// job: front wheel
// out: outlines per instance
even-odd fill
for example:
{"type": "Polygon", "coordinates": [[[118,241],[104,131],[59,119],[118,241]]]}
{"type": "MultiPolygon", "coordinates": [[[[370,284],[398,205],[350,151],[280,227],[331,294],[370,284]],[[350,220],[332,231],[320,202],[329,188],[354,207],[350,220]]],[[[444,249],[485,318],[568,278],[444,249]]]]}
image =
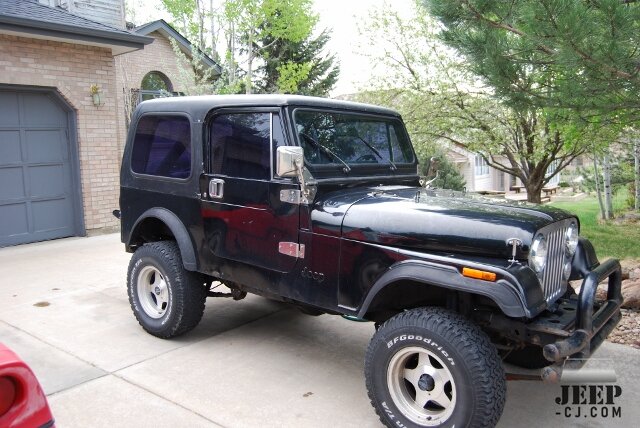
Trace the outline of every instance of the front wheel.
{"type": "Polygon", "coordinates": [[[367,350],[365,365],[366,382],[370,399],[382,422],[387,426],[426,427],[437,426],[476,427],[495,426],[501,416],[506,396],[505,374],[496,350],[485,333],[460,315],[440,308],[418,308],[401,313],[385,322],[376,332],[367,350]]]}

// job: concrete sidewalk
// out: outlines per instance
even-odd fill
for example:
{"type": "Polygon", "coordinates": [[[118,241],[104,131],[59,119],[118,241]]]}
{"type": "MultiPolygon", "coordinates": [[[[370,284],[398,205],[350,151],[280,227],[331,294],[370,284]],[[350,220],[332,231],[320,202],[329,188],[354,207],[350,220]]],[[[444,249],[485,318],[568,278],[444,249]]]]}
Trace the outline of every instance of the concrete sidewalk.
{"type": "MultiPolygon", "coordinates": [[[[311,317],[285,306],[252,295],[239,302],[222,299],[209,299],[203,320],[195,330],[184,336],[170,341],[158,339],[144,332],[131,313],[126,291],[126,270],[130,255],[125,253],[117,234],[89,238],[74,238],[0,249],[0,340],[12,348],[29,363],[43,385],[59,427],[113,426],[122,427],[324,427],[379,427],[380,423],[368,400],[364,384],[363,363],[366,347],[374,330],[371,323],[357,323],[331,316],[311,317]]],[[[506,408],[499,426],[635,426],[640,417],[636,399],[640,394],[640,350],[606,343],[595,356],[612,360],[623,393],[615,403],[621,407],[622,417],[567,417],[554,398],[560,395],[560,387],[544,385],[539,382],[509,382],[506,408]]]]}

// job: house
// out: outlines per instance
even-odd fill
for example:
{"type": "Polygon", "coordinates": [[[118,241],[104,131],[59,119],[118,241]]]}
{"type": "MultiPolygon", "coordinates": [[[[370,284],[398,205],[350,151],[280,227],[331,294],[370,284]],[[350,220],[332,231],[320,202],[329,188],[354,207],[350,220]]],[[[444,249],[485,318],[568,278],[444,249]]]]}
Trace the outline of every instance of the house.
{"type": "MultiPolygon", "coordinates": [[[[515,187],[522,186],[522,182],[516,177],[508,173],[499,170],[488,165],[485,159],[477,153],[470,151],[462,144],[453,144],[448,147],[447,157],[454,163],[465,180],[467,190],[473,192],[506,192],[515,187]]],[[[560,180],[560,175],[558,174],[551,178],[546,187],[551,187],[556,186],[560,180]]],[[[555,171],[555,164],[548,169],[547,174],[550,175],[555,171]]],[[[503,160],[508,164],[507,158],[503,160]]]]}
{"type": "Polygon", "coordinates": [[[118,208],[120,159],[126,133],[124,81],[117,68],[128,67],[128,90],[145,91],[163,79],[171,93],[181,89],[175,77],[175,54],[167,39],[172,36],[184,50],[190,49],[189,42],[163,22],[157,22],[128,31],[125,24],[123,0],[0,0],[0,247],[69,236],[78,236],[117,229],[119,223],[110,212],[118,208]]]}

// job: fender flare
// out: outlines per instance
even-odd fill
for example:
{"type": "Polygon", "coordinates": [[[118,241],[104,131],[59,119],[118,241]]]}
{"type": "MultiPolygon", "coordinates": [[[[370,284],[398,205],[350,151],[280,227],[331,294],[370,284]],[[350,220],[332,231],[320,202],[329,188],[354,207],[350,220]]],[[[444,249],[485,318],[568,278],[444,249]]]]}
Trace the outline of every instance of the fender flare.
{"type": "Polygon", "coordinates": [[[136,236],[139,225],[146,219],[153,218],[160,220],[168,227],[176,239],[181,255],[184,268],[190,271],[196,271],[198,266],[193,243],[189,234],[186,228],[179,218],[171,211],[165,208],[155,207],[144,212],[136,221],[133,227],[126,244],[129,248],[132,244],[132,237],[136,236]]]}
{"type": "Polygon", "coordinates": [[[494,283],[462,276],[459,270],[454,266],[418,260],[408,260],[394,264],[376,281],[367,294],[358,312],[358,318],[364,318],[371,304],[377,295],[385,288],[400,280],[409,280],[425,284],[425,286],[436,286],[447,289],[461,291],[484,296],[489,298],[497,304],[505,315],[512,317],[527,317],[532,314],[524,303],[524,299],[512,284],[516,280],[510,273],[502,269],[482,265],[477,268],[497,273],[501,278],[494,283]]]}

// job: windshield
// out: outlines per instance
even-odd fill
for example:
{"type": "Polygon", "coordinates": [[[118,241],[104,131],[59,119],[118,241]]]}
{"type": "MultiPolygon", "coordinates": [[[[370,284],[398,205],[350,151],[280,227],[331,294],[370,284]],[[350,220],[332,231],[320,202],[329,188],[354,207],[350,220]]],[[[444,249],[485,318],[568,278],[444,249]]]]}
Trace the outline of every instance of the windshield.
{"type": "Polygon", "coordinates": [[[361,114],[303,110],[295,110],[294,119],[299,142],[303,149],[306,162],[309,166],[328,165],[338,165],[348,172],[351,166],[383,164],[394,171],[397,164],[403,164],[412,163],[414,159],[412,148],[400,121],[392,118],[383,118],[361,114]]]}

